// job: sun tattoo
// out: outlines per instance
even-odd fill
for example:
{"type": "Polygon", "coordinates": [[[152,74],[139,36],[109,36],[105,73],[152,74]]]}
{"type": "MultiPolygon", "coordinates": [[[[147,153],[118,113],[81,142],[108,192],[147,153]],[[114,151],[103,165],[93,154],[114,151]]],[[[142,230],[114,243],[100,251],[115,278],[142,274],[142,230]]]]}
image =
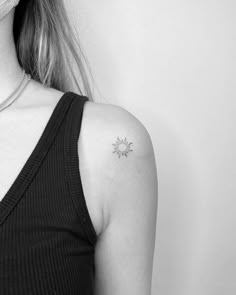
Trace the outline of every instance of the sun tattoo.
{"type": "Polygon", "coordinates": [[[132,151],[134,150],[130,149],[131,144],[133,144],[132,142],[130,143],[129,144],[126,138],[123,140],[119,139],[119,137],[117,137],[117,140],[115,144],[111,144],[114,146],[114,150],[113,153],[117,153],[120,159],[121,156],[126,156],[127,158],[127,154],[132,151]]]}

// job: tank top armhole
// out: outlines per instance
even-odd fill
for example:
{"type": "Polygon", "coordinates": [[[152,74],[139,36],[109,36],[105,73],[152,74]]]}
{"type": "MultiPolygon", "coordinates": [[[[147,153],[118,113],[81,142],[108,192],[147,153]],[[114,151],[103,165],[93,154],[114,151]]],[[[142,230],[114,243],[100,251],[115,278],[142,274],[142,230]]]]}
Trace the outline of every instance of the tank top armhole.
{"type": "Polygon", "coordinates": [[[85,103],[89,100],[87,96],[83,96],[70,92],[74,96],[68,115],[66,125],[64,147],[65,157],[65,161],[66,179],[68,184],[69,192],[71,195],[76,210],[78,214],[78,219],[87,237],[92,244],[95,245],[97,240],[97,235],[90,215],[88,209],[86,202],[81,179],[79,164],[78,143],[81,127],[84,107],[85,103]]]}

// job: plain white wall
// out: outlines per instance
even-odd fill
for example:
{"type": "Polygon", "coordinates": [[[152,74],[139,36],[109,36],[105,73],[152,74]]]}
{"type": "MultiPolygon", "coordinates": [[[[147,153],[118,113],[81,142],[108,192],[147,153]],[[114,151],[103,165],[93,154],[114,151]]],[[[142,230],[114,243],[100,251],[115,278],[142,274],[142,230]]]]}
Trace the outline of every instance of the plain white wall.
{"type": "MultiPolygon", "coordinates": [[[[236,2],[232,0],[167,0],[163,1],[153,0],[99,0],[74,1],[70,0],[69,5],[79,30],[81,41],[91,65],[101,95],[111,103],[121,105],[142,121],[151,135],[156,154],[159,186],[159,196],[156,246],[153,277],[153,295],[209,295],[236,294],[236,257],[235,253],[236,245],[235,223],[236,219],[236,159],[235,155],[236,145],[235,129],[236,93],[235,79],[236,75],[236,2]]],[[[101,101],[98,93],[96,101],[101,101]]]]}

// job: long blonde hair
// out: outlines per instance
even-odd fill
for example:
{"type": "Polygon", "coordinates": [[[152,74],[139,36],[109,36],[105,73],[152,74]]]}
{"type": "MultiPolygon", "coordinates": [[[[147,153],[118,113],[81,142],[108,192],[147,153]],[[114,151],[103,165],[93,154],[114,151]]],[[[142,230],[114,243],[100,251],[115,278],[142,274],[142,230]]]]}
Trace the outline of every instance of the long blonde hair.
{"type": "Polygon", "coordinates": [[[14,40],[16,45],[18,60],[22,67],[31,75],[33,79],[45,85],[59,90],[65,92],[74,90],[74,87],[77,87],[80,94],[88,96],[90,100],[93,100],[93,94],[89,79],[92,75],[88,62],[81,48],[79,38],[74,26],[70,23],[63,0],[21,0],[15,10],[14,22],[13,26],[14,40]]]}

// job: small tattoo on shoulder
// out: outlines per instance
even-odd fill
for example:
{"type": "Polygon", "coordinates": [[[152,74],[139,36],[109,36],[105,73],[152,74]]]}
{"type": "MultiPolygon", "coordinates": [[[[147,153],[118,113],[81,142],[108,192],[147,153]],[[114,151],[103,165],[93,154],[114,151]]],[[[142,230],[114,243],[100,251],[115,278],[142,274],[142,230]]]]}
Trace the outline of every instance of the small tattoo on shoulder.
{"type": "Polygon", "coordinates": [[[134,151],[129,147],[134,143],[130,142],[130,144],[125,137],[125,139],[120,139],[118,136],[117,139],[115,143],[111,145],[115,146],[114,147],[114,149],[113,153],[116,153],[119,157],[119,159],[122,155],[123,156],[127,157],[128,153],[132,151],[134,151]]]}

